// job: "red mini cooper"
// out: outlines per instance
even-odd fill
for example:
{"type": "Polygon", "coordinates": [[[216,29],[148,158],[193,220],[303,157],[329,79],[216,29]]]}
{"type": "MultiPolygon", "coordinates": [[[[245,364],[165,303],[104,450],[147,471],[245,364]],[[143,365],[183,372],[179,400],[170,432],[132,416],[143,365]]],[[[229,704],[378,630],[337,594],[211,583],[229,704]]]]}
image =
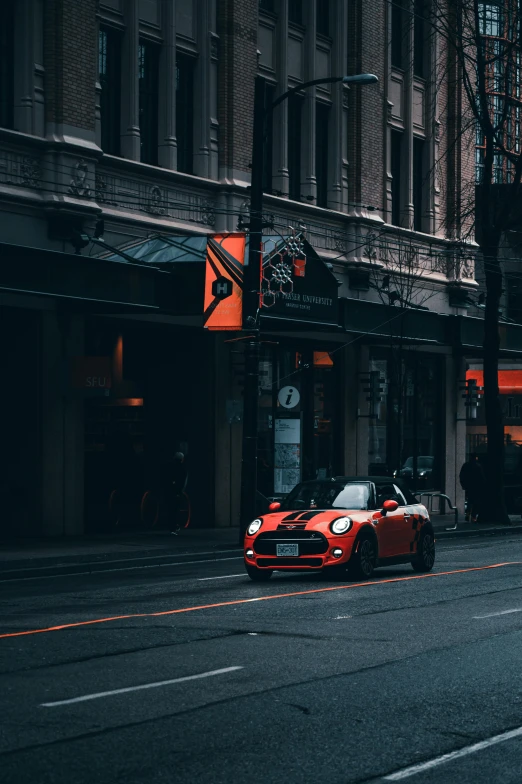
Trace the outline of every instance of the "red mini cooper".
{"type": "Polygon", "coordinates": [[[370,578],[375,567],[409,562],[415,571],[427,572],[432,569],[435,559],[435,538],[427,509],[405,488],[396,480],[384,477],[337,477],[330,480],[314,480],[298,484],[284,501],[270,504],[269,513],[251,522],[247,529],[244,544],[245,569],[253,581],[268,580],[274,571],[323,571],[335,578],[364,580],[370,578]]]}

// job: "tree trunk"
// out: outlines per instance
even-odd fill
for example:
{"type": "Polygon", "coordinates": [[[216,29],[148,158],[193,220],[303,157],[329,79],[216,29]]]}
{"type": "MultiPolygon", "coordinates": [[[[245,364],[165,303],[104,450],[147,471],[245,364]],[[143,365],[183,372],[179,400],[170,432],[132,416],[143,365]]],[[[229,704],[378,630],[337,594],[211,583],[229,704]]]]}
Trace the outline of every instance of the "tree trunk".
{"type": "Polygon", "coordinates": [[[502,290],[502,275],[498,258],[498,246],[490,245],[484,255],[487,294],[484,324],[484,395],[487,442],[486,484],[483,503],[483,507],[479,512],[479,520],[484,522],[509,524],[509,520],[504,497],[504,430],[498,380],[499,353],[500,349],[499,322],[499,309],[502,290]]]}

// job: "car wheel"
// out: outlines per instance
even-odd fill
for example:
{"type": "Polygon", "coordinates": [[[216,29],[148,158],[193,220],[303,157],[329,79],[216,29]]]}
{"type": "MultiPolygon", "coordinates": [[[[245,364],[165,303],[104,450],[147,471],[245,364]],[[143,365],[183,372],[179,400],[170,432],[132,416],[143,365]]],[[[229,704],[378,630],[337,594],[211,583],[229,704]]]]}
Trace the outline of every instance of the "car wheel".
{"type": "Polygon", "coordinates": [[[273,573],[273,570],[262,570],[254,566],[248,565],[250,564],[245,564],[246,571],[251,580],[258,582],[263,582],[269,580],[273,573]]]}
{"type": "Polygon", "coordinates": [[[422,531],[418,544],[416,557],[410,562],[415,572],[428,572],[432,570],[435,560],[435,542],[433,534],[431,531],[422,531]]]}
{"type": "Polygon", "coordinates": [[[352,579],[361,580],[369,579],[372,575],[376,565],[377,555],[376,544],[372,537],[366,535],[359,540],[356,551],[353,554],[348,564],[348,574],[352,579]]]}

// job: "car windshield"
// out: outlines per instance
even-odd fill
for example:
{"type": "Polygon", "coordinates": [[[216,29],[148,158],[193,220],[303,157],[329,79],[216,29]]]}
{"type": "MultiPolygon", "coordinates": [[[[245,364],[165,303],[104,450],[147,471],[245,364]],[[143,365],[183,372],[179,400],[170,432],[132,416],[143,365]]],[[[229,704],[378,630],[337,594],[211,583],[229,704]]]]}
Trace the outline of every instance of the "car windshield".
{"type": "MultiPolygon", "coordinates": [[[[419,456],[417,459],[417,465],[419,469],[425,469],[433,467],[434,458],[430,456],[419,456]]],[[[408,457],[404,464],[404,468],[413,468],[413,457],[408,457]]]]}
{"type": "Polygon", "coordinates": [[[313,482],[306,482],[296,486],[282,503],[281,508],[285,510],[329,509],[336,508],[351,510],[367,510],[370,494],[370,483],[313,482]]]}

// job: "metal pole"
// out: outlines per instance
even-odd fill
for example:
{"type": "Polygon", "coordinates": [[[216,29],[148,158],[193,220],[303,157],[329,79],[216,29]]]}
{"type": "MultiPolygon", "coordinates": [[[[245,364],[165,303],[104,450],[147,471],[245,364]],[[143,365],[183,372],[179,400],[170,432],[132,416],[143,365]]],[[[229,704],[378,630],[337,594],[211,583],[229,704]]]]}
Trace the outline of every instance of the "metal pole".
{"type": "Polygon", "coordinates": [[[243,329],[252,334],[245,347],[245,375],[241,481],[240,525],[239,541],[242,545],[246,528],[255,516],[257,488],[257,428],[259,373],[259,299],[261,267],[264,145],[265,93],[265,79],[258,76],[255,81],[253,142],[252,153],[251,192],[248,265],[244,268],[243,311],[243,329]]]}

